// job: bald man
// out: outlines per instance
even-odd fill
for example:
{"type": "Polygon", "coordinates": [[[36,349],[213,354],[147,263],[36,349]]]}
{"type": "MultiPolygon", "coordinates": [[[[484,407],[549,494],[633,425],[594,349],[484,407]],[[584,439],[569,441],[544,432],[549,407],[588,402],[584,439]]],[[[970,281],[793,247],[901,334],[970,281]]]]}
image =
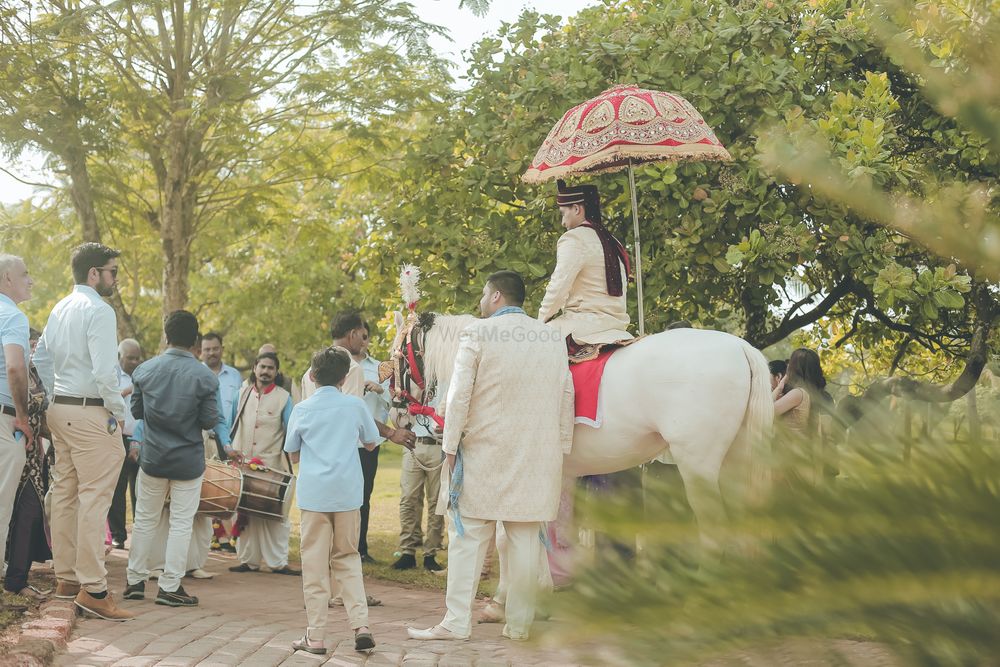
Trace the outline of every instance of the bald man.
{"type": "MultiPolygon", "coordinates": [[[[138,464],[126,456],[122,467],[109,510],[108,521],[112,539],[111,545],[117,549],[123,549],[127,538],[126,523],[126,490],[128,491],[133,511],[133,521],[136,501],[136,482],[138,471],[138,464]]],[[[126,404],[130,404],[133,387],[131,374],[142,361],[142,351],[139,342],[128,337],[120,342],[118,348],[118,385],[126,404]]],[[[122,432],[123,445],[127,455],[131,438],[134,433],[135,419],[127,409],[122,432]]]]}

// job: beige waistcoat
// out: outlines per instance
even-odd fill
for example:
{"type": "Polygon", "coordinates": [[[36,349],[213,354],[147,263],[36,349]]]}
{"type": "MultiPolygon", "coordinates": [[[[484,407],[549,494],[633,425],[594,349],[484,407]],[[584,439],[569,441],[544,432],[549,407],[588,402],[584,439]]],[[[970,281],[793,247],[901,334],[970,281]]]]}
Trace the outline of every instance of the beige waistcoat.
{"type": "Polygon", "coordinates": [[[282,423],[282,413],[290,397],[289,392],[276,385],[269,393],[261,394],[249,383],[245,382],[239,394],[238,410],[245,405],[238,422],[238,427],[232,442],[232,447],[243,454],[247,459],[257,457],[269,468],[287,471],[288,467],[283,452],[285,436],[285,427],[282,423]]]}

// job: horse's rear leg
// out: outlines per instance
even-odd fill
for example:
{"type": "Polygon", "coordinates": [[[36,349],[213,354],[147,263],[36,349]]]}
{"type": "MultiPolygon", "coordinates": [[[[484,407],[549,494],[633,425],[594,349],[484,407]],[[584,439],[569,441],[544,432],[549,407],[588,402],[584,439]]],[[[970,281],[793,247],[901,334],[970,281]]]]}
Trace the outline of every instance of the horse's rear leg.
{"type": "Polygon", "coordinates": [[[720,555],[725,546],[720,536],[722,527],[727,518],[726,510],[720,486],[720,476],[722,465],[729,443],[702,443],[698,446],[687,448],[674,447],[675,459],[684,484],[687,499],[698,525],[700,539],[703,547],[708,554],[720,555]]]}

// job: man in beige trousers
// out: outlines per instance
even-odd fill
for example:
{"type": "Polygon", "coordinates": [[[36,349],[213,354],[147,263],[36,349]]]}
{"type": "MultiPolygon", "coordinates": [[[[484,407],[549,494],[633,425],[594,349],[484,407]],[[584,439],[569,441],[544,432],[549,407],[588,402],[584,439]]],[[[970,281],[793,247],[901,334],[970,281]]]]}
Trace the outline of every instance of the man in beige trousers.
{"type": "Polygon", "coordinates": [[[442,480],[442,495],[448,494],[450,518],[448,556],[447,611],[442,623],[426,630],[409,629],[410,638],[425,640],[467,639],[471,634],[472,606],[488,545],[494,538],[497,522],[501,523],[507,536],[510,576],[503,636],[515,640],[527,640],[533,619],[542,545],[539,537],[543,523],[557,518],[564,455],[571,451],[573,423],[573,387],[562,333],[526,315],[521,307],[525,298],[524,280],[512,271],[500,271],[489,276],[479,305],[483,318],[463,330],[445,405],[443,444],[451,474],[447,484],[442,480]]]}
{"type": "Polygon", "coordinates": [[[51,400],[47,415],[56,455],[51,492],[51,531],[54,568],[57,579],[56,598],[73,599],[79,608],[106,620],[125,621],[134,615],[117,607],[107,587],[104,549],[105,523],[125,454],[120,438],[126,407],[118,387],[116,314],[102,298],[112,295],[116,286],[119,252],[98,243],[84,243],[73,250],[72,261],[75,288],[53,308],[33,358],[51,400]]]}

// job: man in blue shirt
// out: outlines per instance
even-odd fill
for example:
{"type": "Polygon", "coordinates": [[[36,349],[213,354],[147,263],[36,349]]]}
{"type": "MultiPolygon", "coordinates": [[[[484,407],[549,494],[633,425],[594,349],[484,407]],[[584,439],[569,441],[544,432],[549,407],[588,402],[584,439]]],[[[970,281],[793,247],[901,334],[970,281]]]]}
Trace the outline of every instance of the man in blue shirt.
{"type": "MultiPolygon", "coordinates": [[[[216,332],[207,332],[200,341],[200,359],[215,374],[219,381],[221,398],[220,412],[228,420],[232,414],[239,395],[243,380],[239,370],[222,362],[224,354],[224,343],[222,335],[216,332]]],[[[233,522],[227,517],[217,517],[214,522],[212,518],[199,516],[196,522],[195,539],[208,539],[213,550],[236,551],[236,538],[230,536],[233,522]],[[213,542],[213,530],[218,541],[213,542]],[[217,530],[214,523],[218,524],[217,530]]],[[[206,432],[206,457],[213,458],[221,456],[218,449],[221,442],[213,432],[206,432]]],[[[195,569],[203,572],[202,564],[195,569]]]]}
{"type": "Polygon", "coordinates": [[[185,573],[194,516],[198,508],[205,465],[202,430],[217,427],[219,420],[217,399],[219,384],[214,374],[197,360],[190,351],[198,337],[198,322],[194,315],[186,311],[175,311],[168,316],[164,328],[168,349],[162,354],[140,365],[133,373],[134,388],[131,408],[133,416],[144,421],[145,433],[139,456],[140,469],[137,485],[137,503],[127,578],[126,599],[143,599],[149,573],[148,563],[156,527],[168,493],[171,502],[170,525],[164,571],[160,578],[156,603],[171,606],[196,606],[199,599],[186,593],[180,582],[185,573]]]}
{"type": "Polygon", "coordinates": [[[240,372],[234,367],[224,364],[222,360],[224,349],[222,336],[214,332],[205,333],[201,340],[201,360],[216,376],[219,383],[222,401],[219,412],[228,419],[232,413],[241,389],[242,379],[240,372]]]}
{"type": "Polygon", "coordinates": [[[326,654],[324,639],[331,593],[329,574],[331,568],[339,584],[350,624],[355,633],[355,650],[369,650],[376,646],[368,628],[368,612],[358,545],[361,506],[363,501],[363,476],[356,446],[359,441],[371,452],[380,433],[362,399],[340,392],[351,364],[350,354],[345,348],[333,346],[314,354],[309,375],[318,387],[313,395],[293,408],[284,449],[290,453],[293,463],[301,460],[296,495],[301,514],[301,547],[303,588],[308,624],[305,636],[292,644],[294,649],[319,654],[326,654]]]}
{"type": "Polygon", "coordinates": [[[26,458],[26,450],[32,446],[33,434],[28,424],[29,346],[29,324],[27,318],[16,305],[30,298],[32,282],[22,258],[0,253],[0,548],[6,544],[15,497],[26,458]]]}

